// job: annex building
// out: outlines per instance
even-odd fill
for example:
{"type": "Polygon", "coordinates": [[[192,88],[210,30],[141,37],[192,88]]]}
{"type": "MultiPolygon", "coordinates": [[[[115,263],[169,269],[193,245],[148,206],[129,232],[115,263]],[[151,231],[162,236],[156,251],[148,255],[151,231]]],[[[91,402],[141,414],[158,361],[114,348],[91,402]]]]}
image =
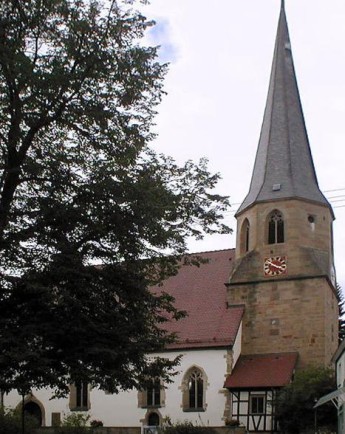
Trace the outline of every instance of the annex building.
{"type": "MultiPolygon", "coordinates": [[[[105,426],[131,429],[139,433],[142,427],[160,425],[168,418],[173,422],[186,420],[215,427],[223,427],[231,420],[239,420],[250,432],[275,433],[278,429],[274,414],[274,399],[277,390],[292,381],[295,370],[313,364],[328,366],[338,346],[338,309],[333,262],[332,224],[334,217],[331,207],[319,188],[308,139],[296,78],[284,5],[282,1],[266,107],[249,191],[237,212],[237,240],[235,249],[207,252],[199,254],[208,261],[198,267],[183,265],[178,274],[164,282],[163,289],[175,296],[177,307],[187,311],[188,316],[170,327],[178,334],[178,341],[161,354],[167,357],[183,356],[173,383],[163,389],[157,379],[148,390],[124,392],[117,395],[107,394],[98,390],[91,390],[87,384],[72,385],[69,399],[51,399],[50,390],[34,390],[24,401],[26,409],[37,416],[43,426],[57,425],[64,416],[72,411],[86,412],[93,419],[101,420],[105,426]]],[[[20,406],[21,398],[13,392],[3,398],[6,406],[20,406]]]]}

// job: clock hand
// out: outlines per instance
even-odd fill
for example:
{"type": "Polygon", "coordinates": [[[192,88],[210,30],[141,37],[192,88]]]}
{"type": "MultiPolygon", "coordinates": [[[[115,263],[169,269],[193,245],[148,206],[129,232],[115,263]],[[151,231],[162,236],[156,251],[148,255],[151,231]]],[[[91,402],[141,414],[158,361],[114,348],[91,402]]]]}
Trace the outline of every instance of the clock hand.
{"type": "Polygon", "coordinates": [[[276,268],[280,270],[283,270],[285,268],[281,265],[280,265],[272,263],[271,265],[276,268]]]}

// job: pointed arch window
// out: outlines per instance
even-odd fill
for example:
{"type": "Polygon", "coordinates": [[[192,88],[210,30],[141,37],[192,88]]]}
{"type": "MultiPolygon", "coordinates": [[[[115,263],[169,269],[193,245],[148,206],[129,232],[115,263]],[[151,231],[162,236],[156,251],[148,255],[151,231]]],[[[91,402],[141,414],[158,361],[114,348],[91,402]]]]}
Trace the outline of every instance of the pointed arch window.
{"type": "Polygon", "coordinates": [[[151,412],[148,417],[148,425],[152,427],[153,426],[159,426],[160,424],[160,419],[159,415],[155,412],[151,412]]]}
{"type": "Polygon", "coordinates": [[[184,378],[183,395],[183,411],[205,411],[206,404],[205,403],[205,394],[207,381],[206,380],[204,372],[200,369],[196,367],[192,367],[186,374],[184,378]]]}
{"type": "Polygon", "coordinates": [[[241,252],[243,253],[247,253],[249,250],[250,230],[250,224],[247,218],[246,218],[243,223],[242,225],[241,232],[241,252]]]}
{"type": "Polygon", "coordinates": [[[275,210],[269,215],[268,224],[268,244],[284,243],[284,221],[283,216],[281,212],[277,210],[275,210]]]}
{"type": "Polygon", "coordinates": [[[203,406],[203,380],[202,373],[198,370],[193,370],[190,375],[188,384],[189,392],[189,408],[191,409],[195,409],[202,408],[203,406]]]}

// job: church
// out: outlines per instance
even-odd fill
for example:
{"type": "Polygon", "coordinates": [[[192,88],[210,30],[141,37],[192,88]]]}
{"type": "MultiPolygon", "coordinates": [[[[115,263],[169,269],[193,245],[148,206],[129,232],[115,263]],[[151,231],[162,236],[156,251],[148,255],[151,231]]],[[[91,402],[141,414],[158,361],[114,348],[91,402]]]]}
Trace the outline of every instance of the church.
{"type": "MultiPolygon", "coordinates": [[[[175,297],[177,308],[187,310],[188,316],[168,327],[179,336],[160,356],[172,358],[183,355],[172,384],[166,386],[156,379],[147,390],[124,392],[114,395],[92,389],[86,384],[71,385],[70,396],[64,399],[52,399],[50,390],[34,390],[24,398],[25,409],[38,417],[42,426],[56,426],[67,414],[76,411],[89,415],[91,420],[100,420],[105,427],[120,427],[122,433],[138,434],[148,426],[159,426],[165,422],[190,421],[196,424],[220,428],[238,421],[250,432],[274,433],[279,431],[274,412],[274,402],[276,391],[292,381],[295,370],[311,365],[329,366],[338,346],[338,303],[335,285],[332,226],[334,215],[331,207],[319,188],[308,139],[296,78],[284,5],[282,0],[265,112],[249,191],[236,213],[237,223],[236,249],[199,253],[206,261],[199,266],[183,265],[177,275],[169,278],[163,284],[163,289],[175,297]]],[[[21,399],[14,391],[4,397],[5,406],[21,406],[21,399]]]]}

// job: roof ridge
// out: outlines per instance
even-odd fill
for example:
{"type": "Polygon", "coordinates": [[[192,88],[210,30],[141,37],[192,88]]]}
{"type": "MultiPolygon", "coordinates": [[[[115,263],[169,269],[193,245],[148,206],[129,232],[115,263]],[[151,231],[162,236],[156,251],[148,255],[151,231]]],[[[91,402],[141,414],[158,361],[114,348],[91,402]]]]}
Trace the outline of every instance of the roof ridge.
{"type": "Polygon", "coordinates": [[[229,251],[235,251],[235,247],[231,247],[233,248],[226,248],[222,249],[212,250],[197,252],[189,252],[185,254],[187,255],[193,255],[198,254],[213,253],[229,251]]]}

